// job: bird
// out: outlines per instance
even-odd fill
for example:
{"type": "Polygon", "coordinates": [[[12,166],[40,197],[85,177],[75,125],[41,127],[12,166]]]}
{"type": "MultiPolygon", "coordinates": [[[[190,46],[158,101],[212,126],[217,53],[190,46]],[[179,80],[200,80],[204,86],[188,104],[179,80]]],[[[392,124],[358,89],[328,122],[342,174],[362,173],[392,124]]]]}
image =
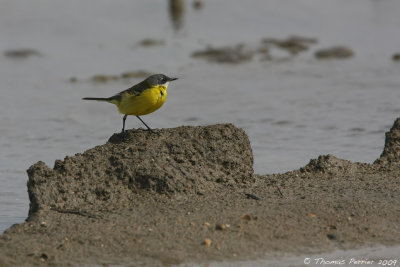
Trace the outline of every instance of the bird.
{"type": "Polygon", "coordinates": [[[167,96],[167,90],[169,82],[179,79],[177,78],[171,78],[163,74],[155,74],[148,77],[141,82],[113,96],[107,98],[91,97],[84,97],[83,100],[92,100],[108,102],[116,105],[120,113],[124,114],[123,121],[122,133],[125,133],[125,122],[128,115],[134,115],[144,124],[149,131],[154,132],[140,117],[140,116],[152,113],[160,108],[166,100],[167,96]]]}

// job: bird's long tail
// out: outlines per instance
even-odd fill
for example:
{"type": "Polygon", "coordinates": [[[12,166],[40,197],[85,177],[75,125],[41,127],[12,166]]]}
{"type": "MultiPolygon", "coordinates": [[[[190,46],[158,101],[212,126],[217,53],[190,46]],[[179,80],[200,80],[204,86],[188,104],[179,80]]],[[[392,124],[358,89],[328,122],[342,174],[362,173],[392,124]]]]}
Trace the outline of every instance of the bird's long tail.
{"type": "Polygon", "coordinates": [[[84,100],[93,100],[100,101],[111,102],[111,99],[109,98],[100,98],[90,97],[81,98],[84,100]]]}

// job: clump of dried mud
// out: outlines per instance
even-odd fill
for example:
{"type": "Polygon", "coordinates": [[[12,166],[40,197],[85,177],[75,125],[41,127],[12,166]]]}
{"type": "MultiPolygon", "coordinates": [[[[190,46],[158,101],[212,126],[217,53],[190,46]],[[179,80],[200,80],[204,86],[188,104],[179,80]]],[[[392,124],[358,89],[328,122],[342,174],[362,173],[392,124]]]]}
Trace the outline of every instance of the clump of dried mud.
{"type": "Polygon", "coordinates": [[[270,252],[309,253],[379,244],[390,245],[399,244],[400,218],[400,118],[387,134],[383,154],[373,164],[355,163],[328,155],[318,157],[301,169],[282,174],[264,175],[253,174],[250,142],[244,131],[229,124],[200,127],[185,127],[157,130],[156,134],[141,130],[129,130],[124,140],[120,134],[113,135],[106,144],[56,162],[53,170],[40,162],[29,168],[28,188],[31,204],[28,218],[25,223],[10,227],[0,238],[0,266],[36,265],[45,264],[57,266],[106,265],[138,266],[169,266],[183,263],[221,260],[256,259],[270,252]]]}
{"type": "Polygon", "coordinates": [[[237,128],[230,124],[201,127],[181,127],[173,129],[166,129],[153,133],[143,130],[136,130],[128,131],[125,135],[119,134],[113,135],[105,145],[98,146],[74,157],[66,157],[63,161],[57,160],[52,170],[43,163],[39,162],[29,168],[28,173],[29,177],[28,188],[30,199],[30,214],[42,209],[69,209],[92,210],[110,209],[115,210],[124,205],[129,206],[138,192],[145,191],[168,195],[175,194],[201,194],[214,189],[249,183],[253,180],[253,158],[249,140],[244,131],[237,128]]]}

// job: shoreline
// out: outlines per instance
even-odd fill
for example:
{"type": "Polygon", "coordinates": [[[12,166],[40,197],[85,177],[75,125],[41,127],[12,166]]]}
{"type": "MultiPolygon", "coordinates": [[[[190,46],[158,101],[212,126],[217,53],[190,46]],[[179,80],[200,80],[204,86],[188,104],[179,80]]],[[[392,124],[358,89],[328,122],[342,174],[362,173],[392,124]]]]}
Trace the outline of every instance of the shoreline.
{"type": "Polygon", "coordinates": [[[385,148],[380,158],[372,164],[351,162],[328,155],[318,157],[302,168],[281,174],[263,175],[253,174],[253,158],[249,140],[244,131],[228,124],[199,127],[183,127],[159,130],[157,137],[142,130],[130,130],[126,141],[118,134],[113,135],[107,143],[71,157],[56,161],[53,170],[40,162],[28,169],[28,189],[31,203],[27,222],[9,227],[0,237],[0,266],[49,264],[77,266],[99,264],[170,266],[191,263],[235,261],[249,261],[265,257],[266,253],[289,253],[299,255],[337,250],[346,250],[373,245],[398,246],[400,242],[400,209],[400,119],[397,119],[392,128],[386,135],[385,148]]]}

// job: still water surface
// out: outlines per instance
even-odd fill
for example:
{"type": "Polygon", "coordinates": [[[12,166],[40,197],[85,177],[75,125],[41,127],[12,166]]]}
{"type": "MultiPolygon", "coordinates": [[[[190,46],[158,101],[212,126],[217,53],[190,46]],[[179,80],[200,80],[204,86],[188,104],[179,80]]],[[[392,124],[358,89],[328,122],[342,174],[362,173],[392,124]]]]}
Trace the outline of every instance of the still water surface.
{"type": "MultiPolygon", "coordinates": [[[[112,133],[120,131],[122,118],[114,106],[104,103],[81,101],[84,96],[110,96],[129,87],[142,79],[121,79],[104,83],[89,82],[90,77],[97,74],[117,75],[129,71],[144,70],[180,77],[170,85],[167,103],[158,111],[143,118],[152,128],[164,128],[185,125],[200,125],[230,122],[245,129],[251,141],[255,158],[254,171],[261,174],[283,172],[304,166],[310,159],[328,153],[351,161],[371,162],[379,156],[384,144],[384,134],[400,114],[400,64],[390,60],[393,54],[400,51],[400,0],[339,0],[335,1],[303,0],[296,1],[260,0],[241,1],[237,0],[204,1],[202,9],[195,9],[190,1],[181,1],[184,5],[182,12],[171,15],[167,1],[75,1],[1,1],[0,13],[0,151],[0,233],[14,223],[23,222],[27,215],[29,203],[26,186],[26,168],[40,160],[52,167],[54,161],[104,143],[112,133]],[[209,44],[216,47],[243,44],[254,47],[264,38],[287,38],[290,34],[314,38],[319,41],[310,50],[295,57],[289,57],[281,51],[276,51],[275,60],[267,61],[255,57],[249,62],[234,65],[213,63],[191,57],[192,51],[205,49],[209,44]],[[346,45],[355,51],[355,57],[344,60],[319,61],[312,56],[316,50],[334,45],[346,45]],[[3,54],[11,49],[33,49],[39,53],[23,59],[10,58],[3,54]],[[138,42],[148,38],[164,41],[162,44],[146,47],[140,46],[138,42]],[[72,77],[78,78],[74,84],[68,80],[72,77]]],[[[141,123],[134,117],[128,117],[127,128],[142,127],[141,123]]]]}

